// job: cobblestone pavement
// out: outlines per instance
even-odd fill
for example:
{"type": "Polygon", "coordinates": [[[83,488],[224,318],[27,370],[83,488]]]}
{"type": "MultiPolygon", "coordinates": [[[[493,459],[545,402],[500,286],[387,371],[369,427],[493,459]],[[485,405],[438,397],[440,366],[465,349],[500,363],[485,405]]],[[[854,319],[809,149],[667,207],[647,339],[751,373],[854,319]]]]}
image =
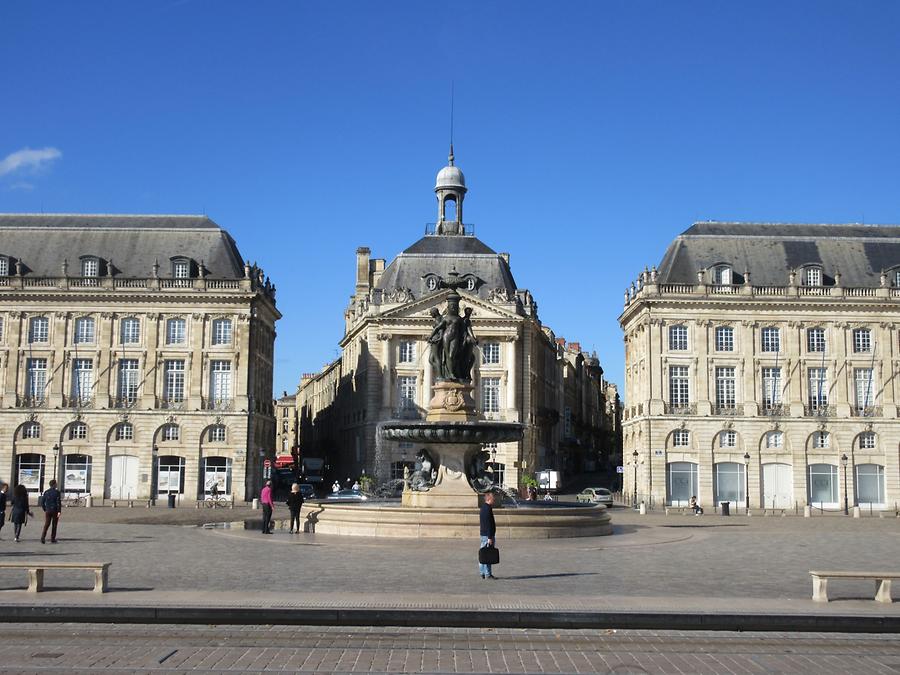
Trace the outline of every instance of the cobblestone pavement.
{"type": "Polygon", "coordinates": [[[425,629],[378,627],[371,628],[172,626],[38,625],[22,624],[5,628],[0,653],[0,672],[148,673],[299,672],[346,673],[649,673],[900,673],[900,642],[893,636],[870,635],[628,631],[425,629]]]}

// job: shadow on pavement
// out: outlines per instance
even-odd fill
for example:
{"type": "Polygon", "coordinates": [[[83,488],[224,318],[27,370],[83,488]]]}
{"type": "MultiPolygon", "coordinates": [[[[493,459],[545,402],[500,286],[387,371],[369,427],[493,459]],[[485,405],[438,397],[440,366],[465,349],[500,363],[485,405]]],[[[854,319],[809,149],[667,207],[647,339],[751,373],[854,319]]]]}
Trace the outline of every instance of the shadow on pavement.
{"type": "Polygon", "coordinates": [[[724,527],[746,527],[747,523],[721,524],[706,524],[696,523],[698,524],[664,525],[660,527],[671,528],[701,528],[724,527]]]}
{"type": "Polygon", "coordinates": [[[57,556],[75,555],[74,553],[66,552],[53,552],[49,551],[45,552],[42,549],[40,552],[30,551],[26,551],[7,551],[2,554],[4,558],[7,557],[34,557],[57,556]]]}
{"type": "Polygon", "coordinates": [[[634,525],[630,524],[624,525],[613,524],[612,528],[614,535],[628,534],[632,534],[636,533],[640,530],[645,528],[648,526],[640,525],[634,525]]]}
{"type": "Polygon", "coordinates": [[[553,573],[529,575],[507,576],[503,576],[502,579],[513,580],[534,579],[555,578],[570,577],[594,575],[599,574],[596,572],[574,572],[572,573],[553,573]]]}

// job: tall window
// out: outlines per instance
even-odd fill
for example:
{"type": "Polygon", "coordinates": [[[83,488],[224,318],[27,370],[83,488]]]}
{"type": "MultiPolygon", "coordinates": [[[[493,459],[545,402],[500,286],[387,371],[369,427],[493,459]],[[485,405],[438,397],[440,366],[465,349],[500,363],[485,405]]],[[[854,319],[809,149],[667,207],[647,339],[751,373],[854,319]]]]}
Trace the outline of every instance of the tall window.
{"type": "Polygon", "coordinates": [[[808,352],[826,352],[825,328],[811,328],[807,330],[807,348],[808,352]]]}
{"type": "Polygon", "coordinates": [[[734,331],[732,327],[728,326],[720,326],[715,329],[715,337],[716,351],[723,351],[730,352],[734,350],[734,331]]]}
{"type": "Polygon", "coordinates": [[[776,327],[767,327],[762,329],[761,334],[762,352],[780,352],[780,329],[776,327]]]}
{"type": "Polygon", "coordinates": [[[872,348],[871,333],[871,329],[855,329],[853,332],[853,349],[854,353],[866,353],[871,352],[872,348]]]}
{"type": "Polygon", "coordinates": [[[745,468],[744,464],[735,462],[720,462],[715,464],[715,494],[714,499],[716,504],[726,501],[736,505],[745,503],[745,479],[744,474],[745,468]]]}
{"type": "Polygon", "coordinates": [[[778,431],[772,431],[766,433],[765,440],[765,444],[767,448],[779,448],[783,447],[783,436],[782,432],[778,431]]]}
{"type": "Polygon", "coordinates": [[[674,325],[669,327],[668,335],[669,339],[669,350],[676,351],[683,351],[688,349],[688,330],[686,325],[674,325]]]}
{"type": "Polygon", "coordinates": [[[874,432],[864,432],[859,435],[859,449],[876,449],[876,436],[874,432]]]}
{"type": "Polygon", "coordinates": [[[764,367],[762,370],[762,386],[763,384],[762,398],[765,410],[772,410],[781,405],[782,401],[781,372],[781,367],[764,367]]]}
{"type": "Polygon", "coordinates": [[[669,503],[674,506],[685,506],[689,503],[690,497],[698,495],[698,464],[689,462],[674,462],[667,464],[666,468],[667,476],[667,490],[669,503]]]}
{"type": "Polygon", "coordinates": [[[713,283],[716,285],[728,285],[732,284],[732,271],[730,267],[726,265],[719,265],[714,268],[714,276],[713,283]]]}
{"type": "Polygon", "coordinates": [[[828,396],[828,391],[827,368],[816,367],[808,369],[808,395],[809,407],[816,410],[827,406],[828,396]]]}
{"type": "Polygon", "coordinates": [[[400,409],[414,409],[416,406],[416,376],[398,376],[399,397],[400,409]]]}
{"type": "Polygon", "coordinates": [[[674,407],[684,407],[689,405],[689,391],[688,366],[669,366],[669,396],[670,404],[674,407]]]}
{"type": "Polygon", "coordinates": [[[118,400],[121,405],[134,405],[137,401],[139,381],[138,372],[138,359],[121,359],[118,363],[118,400]]]}
{"type": "Polygon", "coordinates": [[[720,447],[725,448],[733,448],[737,445],[736,441],[737,439],[736,432],[732,430],[725,430],[720,432],[720,447]]]}
{"type": "Polygon", "coordinates": [[[95,320],[91,317],[82,317],[75,320],[74,335],[74,340],[75,344],[93,344],[95,341],[95,320]]]}
{"type": "Polygon", "coordinates": [[[805,270],[805,286],[822,286],[822,272],[820,268],[816,267],[807,267],[805,270]]]}
{"type": "Polygon", "coordinates": [[[118,441],[129,440],[133,440],[134,436],[134,426],[127,422],[123,422],[116,425],[115,438],[118,441]]]}
{"type": "Polygon", "coordinates": [[[863,413],[867,412],[874,402],[873,371],[871,368],[855,368],[854,372],[856,403],[857,411],[863,413]]]}
{"type": "Polygon", "coordinates": [[[0,276],[5,277],[9,275],[9,263],[8,258],[4,257],[0,257],[0,276]]]}
{"type": "Polygon", "coordinates": [[[482,391],[482,411],[486,413],[492,413],[499,412],[500,406],[499,402],[500,396],[500,378],[494,377],[487,377],[481,379],[482,391]]]}
{"type": "Polygon", "coordinates": [[[212,345],[222,345],[231,344],[232,340],[232,321],[229,319],[217,319],[213,321],[212,340],[212,345]]]}
{"type": "Polygon", "coordinates": [[[185,385],[185,364],[184,360],[166,360],[164,366],[164,386],[163,397],[166,402],[171,403],[180,403],[184,401],[185,385]]]}
{"type": "Polygon", "coordinates": [[[186,321],[182,318],[169,318],[166,323],[166,343],[170,345],[183,344],[186,342],[186,321]]]}
{"type": "Polygon", "coordinates": [[[862,504],[885,504],[884,467],[876,464],[861,464],[856,466],[856,483],[857,503],[862,504]]]}
{"type": "Polygon", "coordinates": [[[716,406],[720,409],[734,409],[736,404],[735,397],[735,368],[731,366],[726,367],[716,367],[715,371],[716,385],[716,406]]]}
{"type": "Polygon", "coordinates": [[[689,431],[685,429],[678,429],[673,432],[673,447],[688,447],[690,444],[690,440],[689,431]]]}
{"type": "Polygon", "coordinates": [[[97,258],[84,258],[81,262],[81,277],[97,277],[99,273],[99,262],[97,258]]]}
{"type": "Polygon", "coordinates": [[[140,323],[139,319],[132,317],[122,319],[120,324],[121,340],[121,344],[139,344],[140,340],[140,323]]]}
{"type": "Polygon", "coordinates": [[[69,426],[69,440],[85,440],[87,437],[87,425],[82,422],[75,422],[69,426]]]}
{"type": "Polygon", "coordinates": [[[29,326],[29,343],[47,343],[49,340],[49,319],[46,317],[34,317],[30,319],[29,326]]]}
{"type": "Polygon", "coordinates": [[[482,365],[494,365],[500,363],[500,344],[496,342],[487,342],[482,344],[482,365]]]}
{"type": "Polygon", "coordinates": [[[399,363],[414,363],[416,358],[415,352],[416,342],[408,340],[402,340],[399,345],[399,363]]]}
{"type": "Polygon", "coordinates": [[[816,504],[832,506],[836,506],[838,502],[838,471],[837,466],[828,464],[813,464],[809,466],[809,500],[811,504],[816,504]]]}
{"type": "Polygon", "coordinates": [[[43,403],[45,396],[47,381],[47,359],[43,358],[29,358],[26,363],[26,396],[32,403],[43,403]]]}
{"type": "Polygon", "coordinates": [[[213,404],[217,407],[230,402],[232,394],[231,361],[216,360],[211,362],[211,373],[210,394],[213,404]]]}
{"type": "Polygon", "coordinates": [[[92,397],[93,375],[93,359],[77,358],[73,360],[73,371],[71,395],[73,404],[78,405],[86,405],[91,401],[92,397]]]}

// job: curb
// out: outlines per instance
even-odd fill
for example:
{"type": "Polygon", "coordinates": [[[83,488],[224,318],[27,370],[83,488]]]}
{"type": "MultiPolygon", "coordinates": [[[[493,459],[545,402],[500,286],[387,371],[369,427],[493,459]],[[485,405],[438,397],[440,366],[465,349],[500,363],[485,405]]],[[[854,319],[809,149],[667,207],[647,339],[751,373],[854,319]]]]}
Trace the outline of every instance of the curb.
{"type": "Polygon", "coordinates": [[[343,608],[276,608],[121,606],[54,606],[0,605],[0,622],[70,623],[193,624],[226,625],[267,625],[275,620],[282,625],[448,627],[467,628],[604,629],[695,630],[720,631],[881,633],[900,633],[900,615],[722,613],[688,614],[665,612],[566,611],[385,609],[343,608]]]}

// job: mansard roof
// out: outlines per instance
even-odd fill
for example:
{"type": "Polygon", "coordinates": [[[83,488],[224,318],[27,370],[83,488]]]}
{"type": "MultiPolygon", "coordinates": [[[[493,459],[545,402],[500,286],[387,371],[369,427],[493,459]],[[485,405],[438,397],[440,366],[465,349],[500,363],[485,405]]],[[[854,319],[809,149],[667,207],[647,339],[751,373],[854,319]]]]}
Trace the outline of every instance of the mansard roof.
{"type": "Polygon", "coordinates": [[[875,226],[856,224],[822,224],[698,222],[678,236],[669,246],[658,269],[658,284],[697,283],[697,271],[721,264],[729,264],[736,274],[736,281],[741,281],[744,272],[749,270],[753,286],[787,286],[789,270],[799,270],[808,265],[821,265],[826,283],[833,283],[834,274],[841,273],[841,286],[856,287],[879,287],[881,271],[900,266],[900,226],[875,226]]]}
{"type": "Polygon", "coordinates": [[[170,258],[185,257],[204,264],[208,278],[238,279],[243,277],[243,260],[232,237],[222,228],[206,216],[196,215],[117,215],[95,214],[0,214],[0,254],[22,263],[29,276],[61,277],[63,260],[68,259],[70,274],[77,274],[77,264],[80,256],[93,255],[112,262],[117,277],[147,278],[151,276],[154,262],[160,263],[160,276],[169,276],[170,258]]]}
{"type": "Polygon", "coordinates": [[[397,288],[410,289],[417,298],[425,291],[425,280],[428,275],[435,275],[445,278],[454,270],[461,276],[474,275],[480,282],[477,288],[470,292],[486,299],[493,290],[498,288],[505,289],[511,298],[515,295],[516,285],[507,260],[475,237],[467,235],[427,235],[402,252],[388,265],[377,284],[377,288],[387,291],[397,288]]]}

